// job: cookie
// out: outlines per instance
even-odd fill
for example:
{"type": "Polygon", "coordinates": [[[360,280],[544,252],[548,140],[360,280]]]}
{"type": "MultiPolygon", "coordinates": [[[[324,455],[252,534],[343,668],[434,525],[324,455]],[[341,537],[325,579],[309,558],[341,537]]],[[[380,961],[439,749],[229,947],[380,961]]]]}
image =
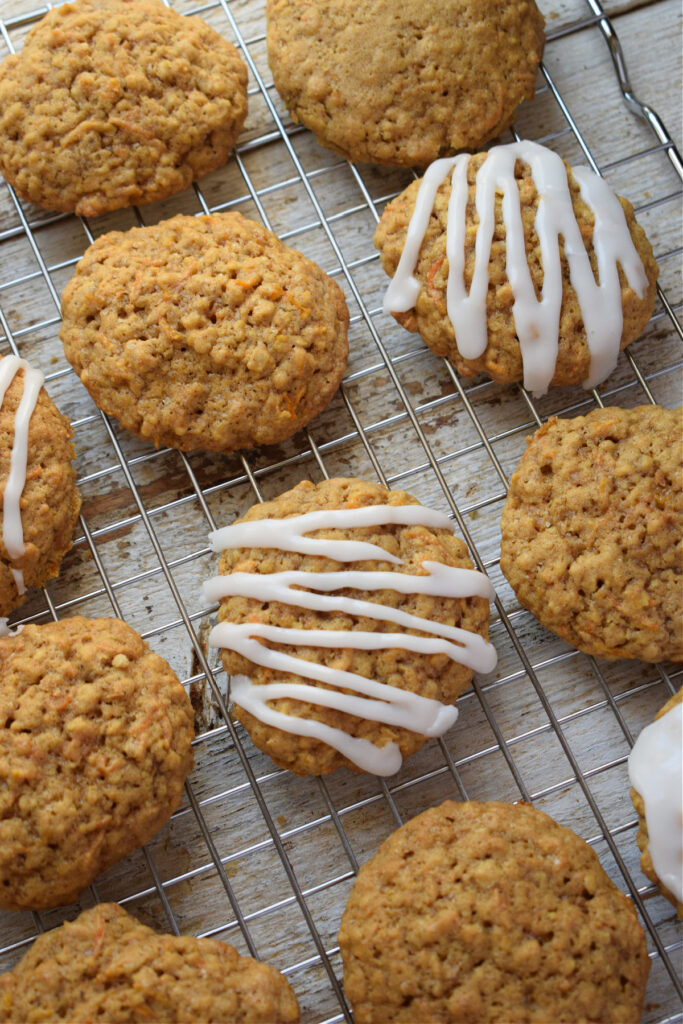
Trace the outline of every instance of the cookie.
{"type": "Polygon", "coordinates": [[[60,333],[67,357],[98,406],[143,440],[182,450],[201,448],[224,452],[283,441],[305,425],[325,407],[340,384],[346,364],[348,312],[340,287],[313,262],[285,246],[273,233],[235,212],[200,217],[178,216],[152,226],[101,235],[86,251],[62,297],[63,324],[60,333]]]}
{"type": "Polygon", "coordinates": [[[446,802],[417,816],[391,835],[359,872],[342,919],[339,937],[344,969],[344,987],[358,1024],[421,1024],[426,1021],[452,1024],[598,1022],[602,1024],[639,1024],[649,967],[645,936],[630,902],[606,876],[594,851],[575,834],[528,804],[446,802]]]}
{"type": "Polygon", "coordinates": [[[490,599],[495,596],[487,577],[473,570],[464,542],[453,536],[453,524],[446,515],[421,506],[411,495],[359,480],[339,478],[315,485],[306,481],[272,501],[253,507],[241,520],[210,535],[213,550],[220,551],[219,576],[205,584],[205,598],[222,602],[209,643],[222,649],[223,666],[232,676],[230,693],[237,715],[256,745],[279,765],[301,775],[323,775],[343,766],[384,776],[397,772],[403,758],[420,749],[429,737],[442,735],[456,720],[455,699],[467,688],[475,671],[491,672],[496,664],[495,650],[487,642],[490,599]]]}
{"type": "Polygon", "coordinates": [[[501,568],[521,602],[545,627],[582,651],[606,659],[637,658],[646,661],[683,660],[683,577],[681,573],[683,537],[683,486],[681,470],[681,412],[650,405],[632,409],[604,408],[570,420],[551,419],[534,434],[512,480],[501,520],[501,568]]]}
{"type": "Polygon", "coordinates": [[[630,202],[614,195],[604,180],[585,167],[570,168],[553,152],[531,141],[520,141],[471,156],[467,154],[439,161],[386,207],[374,236],[384,269],[392,278],[383,305],[408,330],[418,332],[432,351],[449,359],[461,375],[469,377],[483,371],[500,383],[520,382],[536,395],[544,394],[550,384],[596,386],[614,370],[620,350],[641,335],[653,311],[658,270],[647,238],[635,220],[630,202]]]}
{"type": "Polygon", "coordinates": [[[0,638],[0,906],[9,909],[41,909],[75,901],[81,890],[106,868],[149,840],[163,825],[180,802],[184,781],[192,766],[193,713],[187,695],[168,663],[151,651],[136,632],[121,620],[73,618],[42,625],[26,625],[18,633],[0,638]]]}
{"type": "Polygon", "coordinates": [[[182,190],[193,181],[225,163],[241,131],[247,109],[247,70],[235,47],[198,18],[184,18],[157,0],[79,0],[52,9],[30,33],[20,54],[8,56],[0,66],[0,171],[21,197],[49,209],[96,216],[121,207],[158,201],[182,190]]]}
{"type": "Polygon", "coordinates": [[[80,497],[75,483],[76,475],[71,462],[74,456],[71,424],[56,408],[43,387],[44,375],[14,354],[0,359],[0,488],[2,515],[0,527],[0,616],[5,617],[24,601],[27,587],[40,587],[58,574],[61,561],[71,546],[72,534],[80,509],[80,497]]]}
{"type": "Polygon", "coordinates": [[[153,1021],[229,1024],[296,1024],[300,1020],[296,998],[286,979],[271,966],[241,955],[231,946],[214,939],[156,934],[116,904],[100,904],[80,914],[78,918],[39,936],[13,971],[0,975],[0,1022],[67,1021],[73,1024],[97,1021],[153,1021]]]}
{"type": "Polygon", "coordinates": [[[630,755],[628,765],[631,784],[631,798],[639,817],[637,841],[641,854],[641,868],[646,876],[659,887],[664,896],[675,906],[679,918],[683,918],[683,689],[680,689],[658,712],[653,723],[645,728],[638,737],[630,755]]]}
{"type": "Polygon", "coordinates": [[[532,0],[403,0],[402,4],[381,0],[314,0],[267,0],[267,50],[274,83],[294,120],[310,128],[320,143],[353,160],[404,166],[423,166],[437,158],[465,148],[477,148],[509,126],[521,101],[533,98],[537,70],[544,48],[544,20],[532,0]]]}

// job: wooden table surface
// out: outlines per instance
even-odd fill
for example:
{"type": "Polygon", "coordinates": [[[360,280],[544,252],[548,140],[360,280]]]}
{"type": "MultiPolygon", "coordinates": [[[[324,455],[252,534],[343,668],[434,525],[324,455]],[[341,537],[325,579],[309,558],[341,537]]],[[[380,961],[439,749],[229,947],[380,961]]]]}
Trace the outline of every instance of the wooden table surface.
{"type": "MultiPolygon", "coordinates": [[[[58,297],[92,234],[136,224],[136,211],[121,211],[89,223],[22,205],[0,184],[0,351],[16,350],[44,370],[52,398],[73,421],[83,513],[76,544],[47,592],[34,592],[13,621],[45,621],[53,615],[122,615],[170,661],[191,693],[196,712],[196,763],[182,807],[152,843],[106,872],[76,905],[37,915],[0,913],[0,970],[15,964],[35,935],[99,900],[119,900],[142,920],[162,930],[217,936],[284,969],[298,995],[306,1023],[351,1019],[341,993],[341,965],[335,936],[356,869],[400,822],[445,798],[529,800],[592,843],[613,881],[638,902],[653,963],[643,1021],[677,1020],[682,1006],[671,976],[681,968],[682,933],[672,908],[640,872],[626,762],[631,743],[682,680],[679,667],[593,660],[572,650],[520,609],[499,568],[499,523],[506,483],[537,423],[553,414],[572,415],[595,407],[596,397],[579,389],[559,389],[535,402],[518,387],[506,388],[481,379],[461,382],[442,361],[380,311],[385,280],[370,239],[381,208],[412,178],[409,172],[351,165],[318,146],[307,131],[293,127],[274,89],[265,54],[264,0],[231,0],[203,5],[173,0],[181,13],[196,12],[243,47],[250,60],[250,112],[236,155],[192,190],[138,212],[145,224],[179,213],[231,207],[258,219],[320,263],[344,287],[351,311],[350,360],[342,391],[310,428],[283,445],[234,457],[153,450],[102,418],[65,361],[59,338],[58,297]],[[215,572],[206,537],[210,525],[226,525],[253,502],[322,475],[351,475],[384,480],[457,517],[458,529],[488,572],[501,600],[491,628],[500,666],[461,698],[459,721],[441,742],[432,741],[387,782],[341,770],[324,780],[299,779],[277,769],[224,714],[228,680],[220,671],[207,683],[199,654],[216,611],[203,603],[199,584],[215,572]]],[[[585,0],[541,1],[549,36],[537,99],[521,108],[515,129],[523,136],[543,141],[572,163],[585,162],[584,146],[616,189],[632,201],[660,262],[662,292],[673,310],[681,310],[681,181],[666,149],[622,100],[604,35],[585,0]]],[[[658,111],[678,145],[681,137],[680,2],[608,3],[605,8],[619,37],[636,94],[658,111]]],[[[633,406],[653,399],[670,407],[680,402],[681,340],[660,298],[652,322],[599,392],[602,403],[633,406]]],[[[0,0],[0,57],[21,42],[44,9],[26,0],[0,0]]]]}

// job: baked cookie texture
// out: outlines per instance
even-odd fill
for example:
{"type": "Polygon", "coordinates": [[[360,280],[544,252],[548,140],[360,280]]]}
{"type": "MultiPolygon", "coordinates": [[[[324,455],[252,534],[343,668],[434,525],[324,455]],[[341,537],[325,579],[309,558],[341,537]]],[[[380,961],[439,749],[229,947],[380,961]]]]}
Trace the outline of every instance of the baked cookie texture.
{"type": "Polygon", "coordinates": [[[217,940],[155,933],[116,904],[100,904],[81,913],[79,917],[39,936],[13,971],[0,975],[0,1021],[10,1024],[45,1021],[91,1022],[95,1020],[125,1022],[155,1021],[204,1024],[296,1024],[300,1019],[295,995],[285,978],[271,966],[238,954],[233,947],[217,940]]]}
{"type": "Polygon", "coordinates": [[[400,4],[386,0],[367,0],[362,5],[352,0],[267,0],[267,55],[275,84],[294,120],[310,128],[320,143],[353,160],[405,166],[423,166],[438,157],[462,149],[477,148],[509,126],[522,99],[533,99],[536,76],[544,45],[544,20],[532,0],[450,0],[407,0],[400,4]]]}
{"type": "MultiPolygon", "coordinates": [[[[649,847],[650,837],[645,812],[645,803],[639,792],[632,786],[630,790],[631,799],[639,819],[639,826],[637,836],[637,844],[641,852],[640,865],[643,872],[653,883],[657,885],[662,893],[675,907],[678,917],[683,919],[683,903],[663,883],[658,876],[653,863],[649,847]]],[[[683,687],[666,702],[655,716],[655,722],[665,715],[683,702],[683,687]]],[[[676,822],[672,821],[672,828],[677,828],[676,822]]],[[[683,737],[681,737],[681,745],[683,745],[683,737]]]]}
{"type": "Polygon", "coordinates": [[[28,624],[17,634],[0,638],[0,906],[10,909],[41,909],[71,902],[103,870],[149,840],[160,829],[180,802],[185,778],[192,766],[193,713],[188,697],[169,665],[149,648],[131,627],[117,619],[88,619],[77,617],[40,626],[28,624]]]}
{"type": "Polygon", "coordinates": [[[20,54],[8,56],[0,67],[0,171],[21,197],[50,209],[95,216],[121,207],[158,201],[182,190],[193,181],[225,163],[239,135],[247,112],[247,70],[235,47],[198,18],[184,18],[157,0],[76,0],[51,10],[30,33],[20,54]]]}
{"type": "MultiPolygon", "coordinates": [[[[339,540],[359,540],[378,545],[402,560],[402,565],[370,559],[346,564],[325,556],[261,548],[224,550],[219,559],[219,574],[242,572],[265,574],[294,570],[323,573],[355,569],[425,575],[424,560],[471,569],[472,565],[464,542],[445,529],[418,526],[386,525],[348,529],[340,528],[311,531],[310,537],[339,540]]],[[[340,669],[451,705],[469,685],[475,672],[441,654],[426,655],[405,649],[368,650],[297,646],[280,648],[312,663],[340,669]]],[[[352,509],[376,505],[420,505],[411,495],[357,479],[337,478],[315,484],[305,481],[275,499],[252,507],[239,522],[251,522],[267,518],[283,519],[325,509],[352,509]]],[[[286,628],[381,632],[397,632],[395,623],[334,611],[322,612],[288,605],[276,600],[261,602],[252,598],[228,597],[221,601],[217,620],[234,623],[257,622],[286,628]]],[[[354,771],[362,770],[339,751],[316,738],[291,734],[259,720],[237,704],[234,710],[256,746],[270,756],[276,764],[299,775],[324,775],[344,766],[354,771]]],[[[377,603],[488,637],[489,603],[484,597],[446,598],[388,590],[361,591],[349,587],[334,593],[377,603]]],[[[403,759],[422,748],[428,737],[403,727],[361,718],[333,708],[317,706],[307,701],[282,697],[267,704],[286,715],[319,722],[382,748],[390,743],[398,744],[403,759]]],[[[276,682],[327,686],[296,675],[261,666],[230,650],[222,651],[222,663],[229,674],[246,674],[256,686],[276,682]]]]}
{"type": "Polygon", "coordinates": [[[608,878],[592,849],[575,834],[528,804],[446,802],[421,814],[393,833],[359,872],[343,916],[339,936],[344,968],[344,987],[358,1024],[441,1022],[449,1024],[485,1024],[489,1022],[599,1022],[603,1024],[638,1024],[650,966],[644,934],[630,903],[608,878]]]}
{"type": "MultiPolygon", "coordinates": [[[[0,616],[5,617],[25,600],[25,594],[20,593],[12,569],[21,571],[25,587],[39,587],[58,574],[62,559],[71,547],[73,531],[78,518],[81,502],[76,485],[76,473],[71,461],[74,457],[73,432],[69,421],[57,409],[45,389],[41,388],[29,422],[25,483],[19,503],[25,553],[14,559],[10,555],[5,544],[4,530],[0,530],[0,616]]],[[[9,385],[0,405],[0,509],[4,514],[5,492],[10,472],[12,452],[16,437],[15,420],[24,393],[26,370],[22,366],[9,385]]]]}
{"type": "Polygon", "coordinates": [[[224,452],[283,441],[315,417],[328,403],[341,382],[347,359],[348,310],[340,287],[312,261],[285,246],[272,232],[234,212],[196,218],[182,215],[152,226],[105,234],[86,250],[62,296],[63,324],[60,333],[67,356],[97,405],[141,439],[183,450],[201,448],[224,452]]]}
{"type": "Polygon", "coordinates": [[[650,405],[632,409],[604,408],[570,420],[552,418],[534,434],[512,479],[501,521],[501,568],[521,602],[548,629],[583,652],[608,659],[637,658],[646,661],[683,660],[683,624],[680,613],[683,602],[683,487],[681,469],[681,412],[650,405]]]}
{"type": "MultiPolygon", "coordinates": [[[[499,383],[512,383],[525,379],[522,355],[513,315],[515,299],[508,274],[507,236],[503,218],[502,193],[495,193],[493,238],[488,265],[488,287],[485,298],[487,333],[485,350],[478,357],[465,357],[460,351],[447,308],[447,286],[450,263],[445,253],[452,174],[438,188],[414,274],[421,287],[413,308],[391,314],[409,331],[418,332],[434,354],[448,358],[461,376],[470,377],[483,372],[499,383]]],[[[557,341],[558,349],[551,385],[576,385],[588,379],[591,363],[582,310],[572,283],[562,241],[560,248],[562,290],[557,341]]],[[[647,286],[641,297],[629,285],[620,265],[618,269],[623,317],[620,345],[621,350],[642,334],[654,309],[658,270],[648,238],[634,217],[632,204],[617,196],[624,211],[628,231],[646,272],[647,286]]],[[[393,278],[401,256],[421,180],[413,182],[385,208],[373,238],[386,273],[393,278]]],[[[544,280],[543,260],[535,224],[540,198],[529,164],[518,158],[515,165],[526,254],[536,296],[539,300],[544,280]]],[[[472,154],[468,163],[463,278],[468,295],[471,289],[475,265],[475,249],[479,219],[475,204],[477,173],[487,159],[487,153],[472,154]]],[[[571,201],[593,273],[599,279],[597,257],[593,241],[596,216],[584,200],[571,168],[566,165],[571,201]]]]}

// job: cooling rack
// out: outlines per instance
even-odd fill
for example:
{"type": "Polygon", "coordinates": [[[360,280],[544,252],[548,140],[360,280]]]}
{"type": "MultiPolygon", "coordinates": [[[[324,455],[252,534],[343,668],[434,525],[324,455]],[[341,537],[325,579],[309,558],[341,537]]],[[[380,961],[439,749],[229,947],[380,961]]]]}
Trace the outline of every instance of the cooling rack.
{"type": "MultiPolygon", "coordinates": [[[[282,969],[297,992],[304,1022],[352,1021],[344,996],[336,932],[356,870],[399,823],[446,798],[528,800],[580,834],[595,848],[608,874],[634,901],[646,931],[652,966],[643,1021],[680,1020],[682,932],[671,907],[641,873],[625,762],[634,738],[682,681],[676,666],[597,661],[572,649],[543,630],[518,604],[499,569],[499,521],[509,476],[524,450],[526,436],[551,414],[574,415],[599,405],[679,404],[681,365],[681,161],[664,123],[677,116],[679,6],[670,0],[637,9],[585,0],[543,4],[549,37],[535,101],[522,107],[513,134],[545,142],[571,163],[588,162],[630,199],[654,246],[661,272],[657,306],[645,336],[620,357],[618,368],[599,390],[556,389],[542,399],[477,378],[466,382],[381,311],[385,282],[371,239],[382,206],[409,182],[410,172],[351,165],[318,146],[307,132],[291,123],[273,87],[265,56],[264,0],[223,0],[202,5],[173,0],[181,14],[199,14],[240,48],[250,69],[250,113],[239,145],[229,164],[173,200],[88,221],[24,205],[0,183],[0,352],[16,351],[46,372],[48,391],[73,422],[83,508],[77,540],[56,581],[30,597],[13,622],[39,622],[74,614],[123,616],[172,664],[190,693],[196,716],[195,765],[181,806],[155,840],[102,875],[76,905],[41,914],[0,914],[0,970],[13,966],[36,935],[99,900],[117,900],[158,930],[218,937],[282,969]],[[206,533],[303,479],[349,474],[383,481],[451,514],[477,565],[490,575],[498,594],[490,635],[499,652],[499,667],[460,698],[460,721],[441,741],[432,741],[388,781],[341,771],[323,779],[299,779],[272,766],[229,715],[228,681],[205,642],[216,609],[204,605],[199,584],[215,572],[206,533]],[[176,213],[199,213],[233,208],[264,223],[322,265],[344,287],[351,314],[349,368],[342,388],[326,412],[287,444],[230,457],[150,449],[100,414],[65,361],[59,338],[59,295],[88,243],[105,230],[155,222],[176,213]],[[637,99],[626,70],[615,24],[640,90],[666,112],[664,120],[637,99]]],[[[27,32],[47,9],[23,0],[0,0],[0,56],[21,46],[27,32]]]]}

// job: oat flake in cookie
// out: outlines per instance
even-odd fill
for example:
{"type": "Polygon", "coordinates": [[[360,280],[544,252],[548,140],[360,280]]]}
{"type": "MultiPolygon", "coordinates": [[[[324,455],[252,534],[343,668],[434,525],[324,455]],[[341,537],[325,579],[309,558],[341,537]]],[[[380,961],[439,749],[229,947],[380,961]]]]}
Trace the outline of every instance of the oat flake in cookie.
{"type": "Polygon", "coordinates": [[[521,101],[533,98],[537,71],[544,47],[543,18],[532,0],[362,0],[267,0],[267,54],[276,87],[294,119],[309,128],[322,144],[353,160],[405,166],[424,166],[434,159],[467,148],[474,150],[509,126],[521,101]]]}
{"type": "Polygon", "coordinates": [[[556,154],[534,142],[521,141],[479,154],[437,161],[385,209],[374,237],[385,270],[392,278],[383,306],[409,331],[417,331],[436,354],[447,357],[464,377],[483,372],[502,384],[520,381],[536,395],[545,393],[549,385],[597,385],[614,370],[620,350],[640,336],[653,312],[657,271],[650,244],[634,218],[631,204],[613,194],[606,182],[587,168],[569,168],[556,154]]]}
{"type": "Polygon", "coordinates": [[[86,251],[62,297],[63,324],[60,333],[66,355],[98,406],[143,440],[184,450],[201,448],[225,453],[285,440],[321,412],[340,385],[346,364],[348,312],[341,288],[312,261],[284,245],[272,232],[235,212],[198,217],[178,216],[152,226],[101,235],[86,251]]]}
{"type": "Polygon", "coordinates": [[[89,619],[74,617],[42,625],[26,625],[16,634],[0,638],[0,906],[11,910],[48,908],[75,901],[79,894],[100,872],[147,841],[163,826],[181,800],[184,781],[192,766],[193,712],[187,695],[170,666],[147,646],[132,628],[118,619],[89,619]]]}
{"type": "Polygon", "coordinates": [[[71,462],[74,456],[71,425],[56,408],[43,387],[44,375],[18,356],[8,355],[0,360],[0,505],[2,516],[0,524],[0,616],[5,617],[25,600],[26,588],[41,586],[58,574],[61,561],[71,546],[72,533],[80,511],[80,497],[75,483],[76,475],[71,462]]]}
{"type": "Polygon", "coordinates": [[[247,109],[247,70],[235,47],[198,18],[184,18],[157,0],[79,0],[52,9],[30,33],[20,54],[8,56],[0,66],[0,171],[21,197],[47,208],[94,216],[132,204],[154,202],[181,191],[193,181],[225,163],[241,131],[247,109]]]}
{"type": "Polygon", "coordinates": [[[41,935],[13,970],[0,976],[0,1023],[19,1024],[48,1020],[84,1024],[100,1021],[161,1021],[176,1024],[299,1024],[297,999],[285,978],[274,967],[239,954],[232,946],[214,939],[158,934],[115,904],[100,904],[81,913],[77,919],[41,935]]]}
{"type": "Polygon", "coordinates": [[[465,544],[453,535],[453,525],[446,515],[420,505],[411,495],[360,480],[340,478],[314,485],[307,481],[275,499],[252,508],[243,519],[210,535],[213,549],[221,553],[218,576],[204,585],[207,599],[222,601],[210,644],[223,649],[223,665],[232,676],[230,696],[254,743],[279,765],[301,775],[326,774],[341,766],[385,776],[397,771],[405,757],[420,749],[429,737],[441,736],[456,720],[455,700],[468,686],[475,672],[491,672],[497,663],[494,648],[487,642],[490,599],[495,595],[487,577],[473,569],[465,544]]]}
{"type": "Polygon", "coordinates": [[[683,483],[681,441],[681,411],[650,405],[631,409],[603,408],[573,419],[551,419],[534,434],[512,479],[501,521],[501,567],[521,603],[547,628],[583,652],[608,659],[635,658],[646,661],[683,660],[683,483]]]}
{"type": "Polygon", "coordinates": [[[358,1024],[499,1024],[513,1021],[517,1024],[639,1024],[650,965],[645,936],[630,902],[607,877],[594,851],[574,833],[528,804],[447,802],[418,815],[392,834],[359,872],[342,919],[339,940],[344,968],[344,987],[358,1024]]]}

